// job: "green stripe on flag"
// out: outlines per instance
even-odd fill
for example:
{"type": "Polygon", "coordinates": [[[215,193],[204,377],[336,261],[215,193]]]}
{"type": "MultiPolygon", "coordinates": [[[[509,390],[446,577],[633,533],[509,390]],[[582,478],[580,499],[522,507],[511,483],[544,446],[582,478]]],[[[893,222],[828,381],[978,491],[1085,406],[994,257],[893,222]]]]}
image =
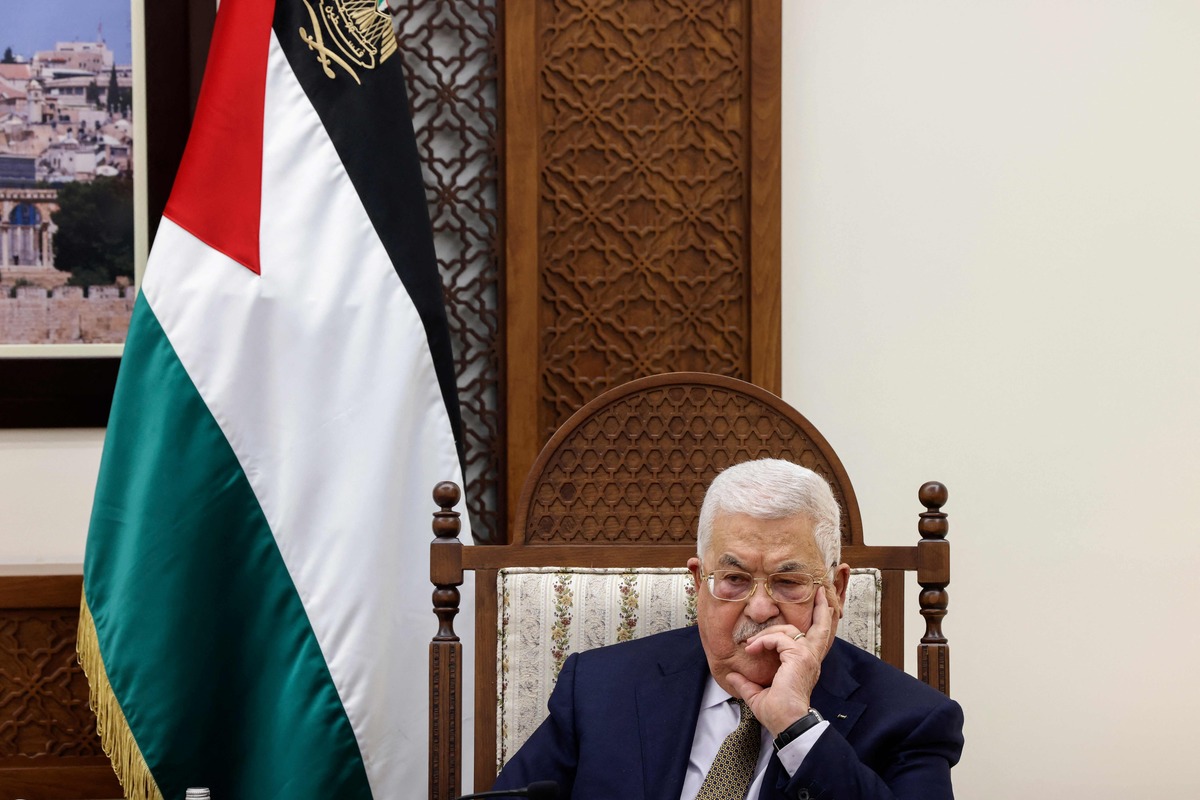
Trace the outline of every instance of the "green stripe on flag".
{"type": "Polygon", "coordinates": [[[358,746],[307,617],[259,504],[230,446],[192,382],[145,298],[139,295],[129,331],[106,438],[85,556],[85,597],[94,618],[104,668],[134,738],[165,798],[180,798],[188,786],[208,786],[218,800],[322,797],[367,798],[371,795],[358,746]]]}

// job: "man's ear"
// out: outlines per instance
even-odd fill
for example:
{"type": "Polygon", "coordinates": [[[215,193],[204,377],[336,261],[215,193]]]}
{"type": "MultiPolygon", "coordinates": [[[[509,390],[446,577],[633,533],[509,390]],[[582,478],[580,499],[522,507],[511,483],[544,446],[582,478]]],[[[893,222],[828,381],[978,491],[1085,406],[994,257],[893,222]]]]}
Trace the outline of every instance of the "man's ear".
{"type": "Polygon", "coordinates": [[[838,602],[838,612],[841,613],[845,603],[850,571],[849,565],[843,562],[836,567],[834,573],[833,580],[838,602]]]}
{"type": "Polygon", "coordinates": [[[692,574],[698,586],[701,579],[700,571],[701,563],[699,557],[693,556],[687,560],[687,567],[692,574]]]}

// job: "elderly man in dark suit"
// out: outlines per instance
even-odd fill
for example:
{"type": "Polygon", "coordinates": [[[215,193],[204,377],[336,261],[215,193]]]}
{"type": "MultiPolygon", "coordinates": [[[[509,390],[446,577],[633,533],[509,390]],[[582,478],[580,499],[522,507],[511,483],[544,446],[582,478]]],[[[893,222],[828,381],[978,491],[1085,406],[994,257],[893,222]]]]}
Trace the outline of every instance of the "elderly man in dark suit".
{"type": "Polygon", "coordinates": [[[699,520],[697,556],[687,562],[697,584],[698,625],[571,656],[564,666],[549,703],[550,715],[505,767],[494,785],[503,790],[542,780],[557,780],[563,798],[646,798],[650,800],[817,798],[952,798],[950,771],[962,750],[962,713],[958,704],[902,672],[835,638],[850,570],[840,559],[839,509],[826,481],[811,471],[782,460],[760,460],[733,466],[715,478],[706,495],[699,520]]]}

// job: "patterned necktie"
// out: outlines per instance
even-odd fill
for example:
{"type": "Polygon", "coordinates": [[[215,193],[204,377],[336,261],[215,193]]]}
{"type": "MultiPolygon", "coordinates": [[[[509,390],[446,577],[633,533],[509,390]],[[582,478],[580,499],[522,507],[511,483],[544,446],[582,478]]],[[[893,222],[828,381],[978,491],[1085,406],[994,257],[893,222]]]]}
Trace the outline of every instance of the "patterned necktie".
{"type": "Polygon", "coordinates": [[[760,751],[760,724],[744,701],[736,700],[741,710],[741,716],[738,725],[724,740],[708,772],[695,800],[727,800],[744,798],[752,780],[760,751]]]}

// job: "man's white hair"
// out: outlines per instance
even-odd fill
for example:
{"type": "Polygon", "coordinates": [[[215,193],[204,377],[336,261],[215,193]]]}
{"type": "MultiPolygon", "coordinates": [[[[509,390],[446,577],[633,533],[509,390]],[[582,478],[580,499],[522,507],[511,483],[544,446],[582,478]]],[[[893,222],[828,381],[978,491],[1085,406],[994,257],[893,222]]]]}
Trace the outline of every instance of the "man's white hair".
{"type": "Polygon", "coordinates": [[[777,459],[762,459],[737,464],[722,471],[711,483],[705,495],[698,522],[697,545],[699,557],[704,558],[716,519],[723,514],[744,514],[755,518],[772,520],[803,516],[811,522],[815,538],[827,568],[840,563],[841,534],[840,529],[840,509],[826,480],[811,470],[788,461],[777,459]]]}

